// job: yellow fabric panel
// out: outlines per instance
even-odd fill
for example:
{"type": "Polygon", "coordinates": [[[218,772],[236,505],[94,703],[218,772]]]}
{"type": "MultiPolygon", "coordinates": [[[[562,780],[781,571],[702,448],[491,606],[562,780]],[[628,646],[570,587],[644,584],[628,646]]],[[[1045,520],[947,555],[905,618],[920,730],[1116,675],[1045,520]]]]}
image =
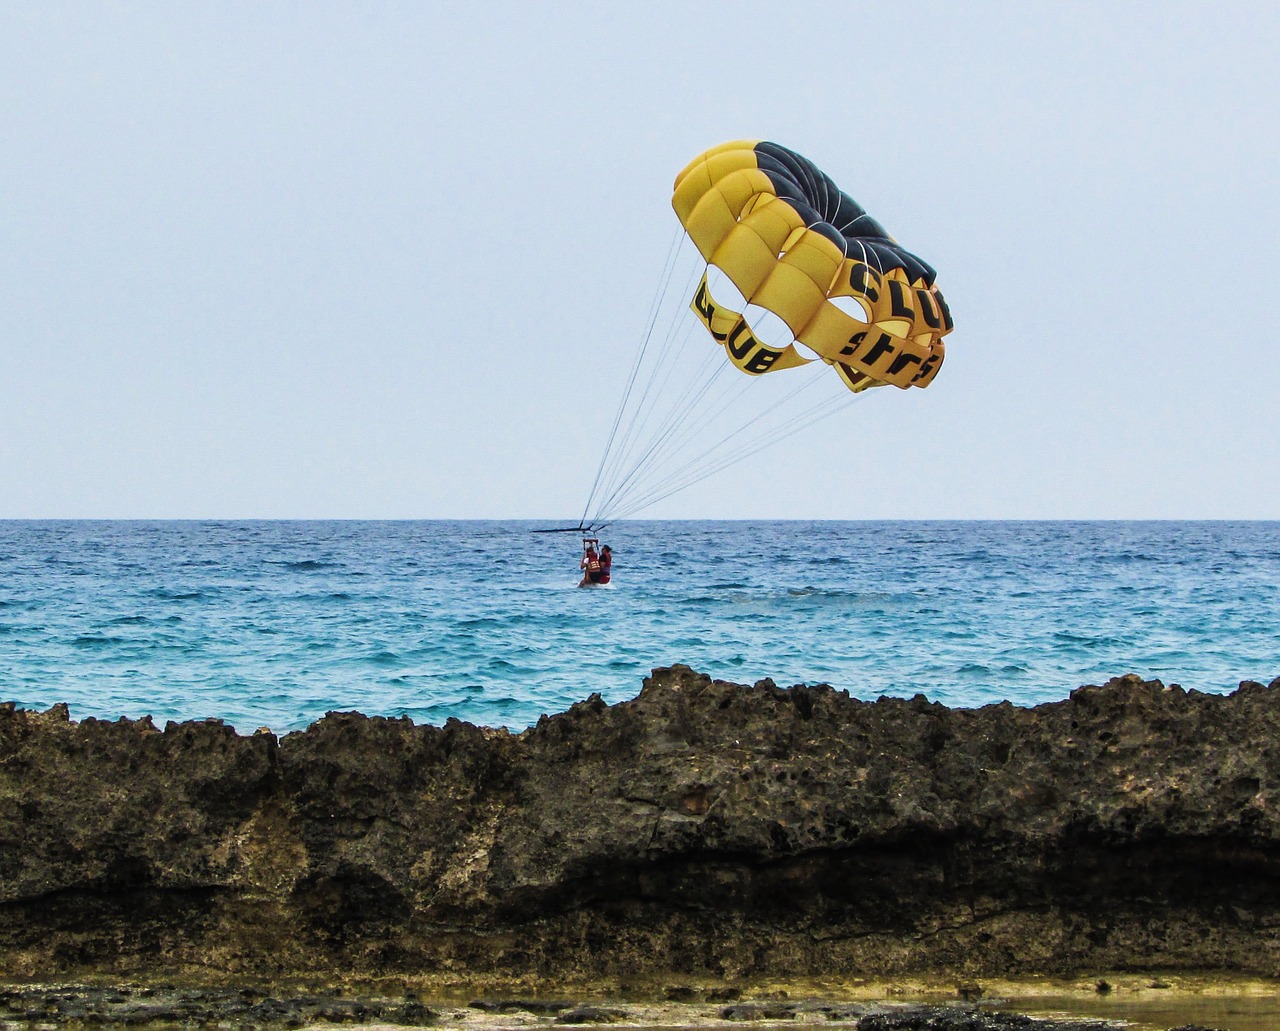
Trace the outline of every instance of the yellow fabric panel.
{"type": "Polygon", "coordinates": [[[756,168],[738,170],[717,180],[713,187],[723,195],[729,208],[737,219],[741,217],[744,210],[754,199],[763,195],[773,197],[772,184],[764,173],[756,168]]]}
{"type": "MultiPolygon", "coordinates": [[[[672,201],[673,208],[683,224],[687,225],[693,210],[706,193],[718,187],[725,180],[740,172],[758,172],[755,154],[750,150],[722,153],[693,167],[677,181],[672,201]]],[[[757,185],[763,184],[762,192],[773,195],[774,191],[771,181],[763,173],[759,173],[755,181],[757,185]]]]}
{"type": "Polygon", "coordinates": [[[704,258],[711,260],[716,249],[726,237],[734,231],[744,209],[750,204],[754,210],[762,196],[761,188],[770,185],[762,173],[755,170],[746,170],[736,172],[722,179],[703,195],[689,215],[684,228],[698,247],[704,258]]]}
{"type": "MultiPolygon", "coordinates": [[[[706,163],[707,173],[712,183],[716,185],[737,171],[758,169],[757,158],[753,150],[733,150],[721,152],[708,157],[706,163]]],[[[769,180],[768,190],[771,194],[775,192],[769,180]]]]}
{"type": "Polygon", "coordinates": [[[785,255],[780,261],[802,271],[826,297],[843,259],[842,253],[830,240],[818,233],[805,228],[798,236],[795,242],[785,249],[785,255]]]}
{"type": "Polygon", "coordinates": [[[672,201],[672,205],[682,225],[687,225],[687,220],[695,205],[713,185],[705,164],[700,164],[692,169],[677,182],[672,201]]]}
{"type": "Polygon", "coordinates": [[[858,393],[879,386],[884,386],[885,384],[875,380],[843,363],[835,362],[832,366],[841,380],[853,392],[858,393]]]}
{"type": "Polygon", "coordinates": [[[745,210],[757,210],[761,198],[773,199],[772,184],[766,176],[753,166],[749,168],[736,168],[713,182],[695,198],[692,185],[687,195],[682,192],[686,184],[694,183],[700,189],[697,171],[686,178],[673,202],[678,212],[683,208],[688,208],[681,217],[686,230],[704,258],[711,260],[716,249],[734,228],[737,221],[745,210]]]}
{"type": "Polygon", "coordinates": [[[740,220],[748,217],[755,210],[757,206],[767,204],[773,202],[776,198],[771,194],[757,194],[750,199],[739,214],[740,220]]]}
{"type": "Polygon", "coordinates": [[[884,285],[884,277],[875,269],[858,257],[843,260],[839,269],[833,278],[833,283],[828,296],[848,296],[857,297],[869,306],[872,323],[887,315],[889,310],[888,292],[884,285]]]}
{"type": "Polygon", "coordinates": [[[797,245],[799,241],[808,230],[807,227],[794,228],[788,235],[779,249],[778,257],[781,258],[783,254],[790,250],[797,245]]]}
{"type": "Polygon", "coordinates": [[[885,293],[888,303],[888,311],[877,315],[877,326],[902,339],[926,329],[920,317],[919,301],[911,288],[904,271],[900,269],[891,269],[885,275],[885,293]]]}
{"type": "Polygon", "coordinates": [[[796,337],[826,360],[834,362],[847,362],[850,356],[844,352],[852,335],[869,327],[856,321],[830,303],[824,303],[811,320],[796,337]]]}
{"type": "Polygon", "coordinates": [[[705,270],[689,306],[717,342],[722,344],[737,313],[729,312],[719,307],[712,299],[709,290],[706,271],[705,270]],[[731,317],[726,322],[726,317],[731,317]]]}
{"type": "Polygon", "coordinates": [[[911,322],[900,319],[882,319],[873,324],[879,329],[901,340],[906,339],[914,327],[911,322]]]}
{"type": "Polygon", "coordinates": [[[927,343],[923,345],[912,339],[898,341],[893,361],[889,363],[884,375],[876,377],[885,383],[905,389],[911,385],[922,368],[924,360],[929,357],[931,350],[927,343]]]}
{"type": "Polygon", "coordinates": [[[811,360],[804,357],[791,345],[781,350],[769,347],[756,338],[741,315],[718,306],[709,293],[705,272],[690,306],[714,339],[723,345],[728,358],[739,369],[753,376],[808,364],[811,360]]]}
{"type": "Polygon", "coordinates": [[[888,370],[895,360],[897,354],[896,345],[901,341],[872,325],[871,329],[859,331],[851,336],[845,348],[850,353],[842,359],[854,369],[864,372],[874,378],[883,382],[889,382],[888,370]]]}
{"type": "Polygon", "coordinates": [[[914,289],[920,301],[921,314],[927,325],[940,336],[945,334],[951,330],[950,315],[945,300],[936,285],[927,288],[922,284],[917,284],[914,289]]]}
{"type": "Polygon", "coordinates": [[[932,354],[914,380],[913,385],[923,388],[929,385],[935,377],[945,358],[945,343],[939,339],[932,343],[932,354]]]}
{"type": "Polygon", "coordinates": [[[803,357],[791,344],[781,350],[769,347],[755,337],[745,320],[739,315],[733,328],[729,331],[724,344],[727,356],[734,365],[748,374],[755,375],[808,365],[811,360],[803,357]]]}
{"type": "Polygon", "coordinates": [[[749,226],[739,223],[715,251],[710,262],[723,271],[745,297],[750,297],[759,287],[777,262],[771,249],[749,226]]]}
{"type": "Polygon", "coordinates": [[[761,141],[757,140],[737,140],[718,145],[700,154],[687,164],[676,177],[673,190],[678,190],[684,180],[698,167],[707,163],[708,159],[717,155],[732,151],[747,152],[751,154],[751,166],[755,167],[756,162],[753,148],[761,141]]]}
{"type": "Polygon", "coordinates": [[[705,271],[700,286],[695,295],[695,300],[691,306],[708,330],[714,341],[722,345],[741,319],[740,313],[722,307],[711,297],[705,271]]]}
{"type": "Polygon", "coordinates": [[[772,257],[776,261],[787,240],[795,230],[804,228],[803,222],[793,208],[784,201],[773,198],[760,197],[750,212],[742,217],[741,224],[748,226],[760,236],[770,248],[772,257]]]}
{"type": "Polygon", "coordinates": [[[785,259],[775,263],[774,269],[755,292],[747,297],[750,301],[773,312],[783,319],[794,334],[798,335],[821,308],[825,306],[825,289],[818,287],[803,269],[790,264],[785,259]]]}
{"type": "Polygon", "coordinates": [[[719,244],[737,224],[736,215],[730,208],[723,194],[717,189],[713,188],[704,193],[690,213],[685,223],[686,232],[704,258],[709,260],[719,244]]]}

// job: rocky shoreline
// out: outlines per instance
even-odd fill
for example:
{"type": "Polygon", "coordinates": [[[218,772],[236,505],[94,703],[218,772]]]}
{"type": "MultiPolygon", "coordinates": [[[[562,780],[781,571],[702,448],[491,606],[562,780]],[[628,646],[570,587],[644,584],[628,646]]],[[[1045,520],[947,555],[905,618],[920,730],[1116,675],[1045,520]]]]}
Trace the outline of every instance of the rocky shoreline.
{"type": "Polygon", "coordinates": [[[64,705],[42,713],[0,706],[0,967],[5,979],[183,979],[233,986],[252,978],[402,975],[426,986],[486,977],[496,983],[599,983],[675,974],[733,985],[752,978],[1089,976],[1091,971],[1217,971],[1271,978],[1280,974],[1280,679],[1219,696],[1124,676],[1035,708],[948,709],[923,697],[862,702],[827,686],[732,685],[679,666],[655,670],[636,699],[610,706],[595,695],[517,735],[452,721],[440,728],[350,713],[329,715],[301,733],[240,735],[220,722],[72,721],[64,705]]]}

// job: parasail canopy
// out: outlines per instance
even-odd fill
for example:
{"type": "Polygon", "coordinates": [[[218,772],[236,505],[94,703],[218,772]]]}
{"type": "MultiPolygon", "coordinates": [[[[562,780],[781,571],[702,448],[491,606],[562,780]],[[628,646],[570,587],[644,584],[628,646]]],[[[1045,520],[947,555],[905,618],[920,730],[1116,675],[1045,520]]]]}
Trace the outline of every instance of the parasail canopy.
{"type": "MultiPolygon", "coordinates": [[[[725,275],[745,303],[775,314],[798,342],[833,368],[853,391],[889,384],[903,388],[929,385],[945,357],[942,339],[954,325],[931,266],[890,238],[884,228],[808,159],[775,143],[733,140],[698,155],[676,178],[672,203],[679,220],[705,261],[725,275]]],[[[756,337],[743,312],[716,302],[705,274],[697,286],[691,307],[737,368],[754,376],[812,362],[792,344],[767,343],[756,337]]]]}

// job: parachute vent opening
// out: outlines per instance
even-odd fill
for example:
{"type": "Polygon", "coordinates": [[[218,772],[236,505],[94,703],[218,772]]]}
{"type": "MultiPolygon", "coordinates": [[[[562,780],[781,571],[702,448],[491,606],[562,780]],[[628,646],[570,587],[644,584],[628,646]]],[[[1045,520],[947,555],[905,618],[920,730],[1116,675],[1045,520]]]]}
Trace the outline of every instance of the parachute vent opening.
{"type": "Polygon", "coordinates": [[[800,356],[810,361],[822,360],[819,354],[804,344],[797,340],[792,345],[800,356]]]}
{"type": "Polygon", "coordinates": [[[747,305],[746,299],[739,289],[724,271],[714,265],[709,265],[707,269],[707,277],[708,291],[716,305],[728,310],[741,313],[747,305]]]}
{"type": "Polygon", "coordinates": [[[868,324],[873,320],[870,310],[859,298],[851,296],[834,296],[828,298],[829,302],[840,311],[859,322],[868,324]]]}
{"type": "Polygon", "coordinates": [[[782,350],[794,342],[794,334],[785,321],[776,313],[754,304],[747,304],[743,310],[743,315],[754,336],[765,345],[776,350],[782,350]]]}

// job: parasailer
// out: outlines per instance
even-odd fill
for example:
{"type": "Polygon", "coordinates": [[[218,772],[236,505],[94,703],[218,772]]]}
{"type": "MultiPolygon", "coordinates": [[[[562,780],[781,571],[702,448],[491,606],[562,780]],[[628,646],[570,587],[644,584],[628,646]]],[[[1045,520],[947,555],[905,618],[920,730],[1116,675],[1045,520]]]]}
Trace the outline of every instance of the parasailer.
{"type": "Polygon", "coordinates": [[[579,567],[583,574],[579,587],[595,586],[608,584],[611,579],[612,551],[609,545],[600,546],[598,538],[583,537],[583,554],[580,560],[579,567]]]}

